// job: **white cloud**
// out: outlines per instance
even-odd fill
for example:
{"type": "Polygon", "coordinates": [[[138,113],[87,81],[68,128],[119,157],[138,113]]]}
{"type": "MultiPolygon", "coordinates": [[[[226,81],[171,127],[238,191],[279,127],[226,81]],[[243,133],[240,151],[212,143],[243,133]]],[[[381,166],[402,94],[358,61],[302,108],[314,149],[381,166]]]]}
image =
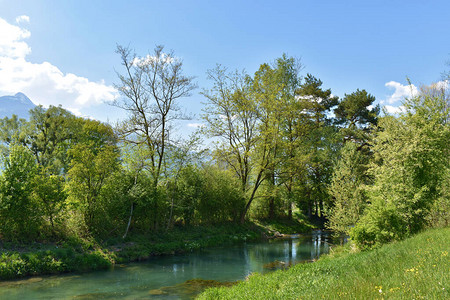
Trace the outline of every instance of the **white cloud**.
{"type": "Polygon", "coordinates": [[[21,15],[21,16],[16,17],[16,23],[23,23],[21,22],[29,23],[30,21],[30,20],[29,16],[25,15],[21,15]]]}
{"type": "Polygon", "coordinates": [[[413,84],[409,85],[404,85],[398,82],[392,81],[385,83],[385,87],[393,88],[395,89],[394,93],[385,100],[380,102],[382,103],[386,103],[392,104],[397,102],[405,98],[406,97],[412,97],[416,95],[417,95],[418,91],[417,87],[413,84]]]}
{"type": "Polygon", "coordinates": [[[158,57],[154,55],[145,55],[147,56],[141,58],[136,56],[132,62],[132,64],[139,66],[144,66],[149,65],[160,62],[167,64],[171,64],[174,63],[179,62],[179,58],[175,57],[172,56],[165,53],[161,53],[158,57]]]}
{"type": "Polygon", "coordinates": [[[17,26],[7,23],[4,19],[0,18],[0,57],[20,58],[24,57],[31,52],[31,49],[26,42],[22,41],[22,40],[30,37],[30,32],[17,26]]]}
{"type": "Polygon", "coordinates": [[[385,105],[384,108],[388,114],[398,114],[403,111],[404,111],[404,107],[402,106],[397,106],[385,105]]]}
{"type": "Polygon", "coordinates": [[[205,124],[201,123],[190,123],[186,125],[189,127],[196,128],[200,128],[205,127],[205,124]]]}
{"type": "MultiPolygon", "coordinates": [[[[96,82],[92,82],[87,78],[68,73],[65,74],[57,67],[48,62],[38,63],[34,63],[27,60],[27,56],[32,50],[24,40],[30,37],[30,32],[17,26],[9,24],[5,20],[0,18],[0,94],[14,94],[18,92],[23,92],[35,103],[45,106],[61,104],[65,108],[69,109],[76,114],[80,115],[82,109],[91,106],[100,104],[106,101],[111,101],[118,95],[114,87],[106,85],[104,81],[96,82]]],[[[17,18],[25,21],[24,15],[17,18]]]]}
{"type": "Polygon", "coordinates": [[[444,80],[432,84],[430,87],[439,90],[446,90],[450,88],[450,81],[448,80],[444,80]]]}

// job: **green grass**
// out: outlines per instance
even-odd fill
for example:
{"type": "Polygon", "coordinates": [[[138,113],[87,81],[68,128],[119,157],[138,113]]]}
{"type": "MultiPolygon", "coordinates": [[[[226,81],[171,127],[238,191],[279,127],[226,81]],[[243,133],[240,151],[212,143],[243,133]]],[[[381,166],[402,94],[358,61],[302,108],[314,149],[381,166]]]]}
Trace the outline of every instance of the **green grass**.
{"type": "Polygon", "coordinates": [[[0,254],[0,280],[7,280],[20,278],[30,276],[46,274],[55,274],[69,272],[81,272],[109,268],[113,263],[115,258],[114,253],[108,252],[101,249],[83,251],[79,252],[71,248],[52,248],[52,249],[21,253],[12,251],[5,251],[0,254]]]}
{"type": "Polygon", "coordinates": [[[369,251],[353,253],[342,251],[324,257],[314,263],[297,265],[285,271],[279,271],[265,275],[253,274],[247,280],[229,288],[217,288],[209,289],[200,295],[199,299],[450,299],[450,228],[429,230],[401,242],[394,243],[369,251]]]}
{"type": "Polygon", "coordinates": [[[265,220],[255,221],[255,224],[264,228],[270,233],[277,232],[285,234],[310,233],[312,229],[318,228],[318,226],[312,225],[308,220],[298,218],[299,219],[287,219],[265,220]]]}

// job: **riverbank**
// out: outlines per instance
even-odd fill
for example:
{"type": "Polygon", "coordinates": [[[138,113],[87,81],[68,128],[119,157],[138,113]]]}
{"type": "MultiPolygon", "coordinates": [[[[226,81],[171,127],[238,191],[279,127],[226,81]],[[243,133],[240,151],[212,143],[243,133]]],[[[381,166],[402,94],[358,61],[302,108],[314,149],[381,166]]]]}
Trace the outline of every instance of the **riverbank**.
{"type": "Polygon", "coordinates": [[[277,221],[273,223],[267,222],[263,224],[249,223],[244,225],[226,224],[211,226],[192,226],[175,228],[167,232],[162,232],[146,235],[130,235],[126,239],[116,238],[100,241],[93,239],[79,240],[68,240],[56,243],[39,243],[20,245],[10,243],[2,245],[0,249],[0,280],[12,280],[31,276],[55,274],[71,272],[83,272],[106,269],[116,264],[145,260],[153,256],[188,252],[207,247],[225,245],[274,237],[280,234],[278,230],[285,229],[280,233],[305,232],[311,229],[311,225],[298,222],[277,221]]]}
{"type": "Polygon", "coordinates": [[[323,257],[313,264],[305,264],[297,265],[285,271],[279,271],[265,275],[257,274],[251,275],[247,280],[229,288],[218,288],[210,289],[201,295],[199,299],[384,299],[450,299],[450,258],[449,254],[450,244],[450,228],[428,230],[404,241],[386,245],[374,250],[362,252],[355,252],[351,249],[351,245],[343,248],[339,251],[323,257]]]}

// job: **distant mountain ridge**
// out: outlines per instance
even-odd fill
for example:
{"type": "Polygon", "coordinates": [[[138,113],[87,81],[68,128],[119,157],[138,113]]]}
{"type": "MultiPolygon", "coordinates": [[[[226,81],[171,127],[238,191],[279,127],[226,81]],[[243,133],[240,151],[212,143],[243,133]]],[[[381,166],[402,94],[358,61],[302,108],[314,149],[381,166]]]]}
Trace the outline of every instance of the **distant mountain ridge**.
{"type": "Polygon", "coordinates": [[[36,105],[23,93],[19,92],[13,96],[4,96],[0,97],[0,118],[10,117],[14,114],[18,115],[19,118],[24,118],[28,119],[29,115],[28,113],[30,109],[33,109],[36,105]]]}

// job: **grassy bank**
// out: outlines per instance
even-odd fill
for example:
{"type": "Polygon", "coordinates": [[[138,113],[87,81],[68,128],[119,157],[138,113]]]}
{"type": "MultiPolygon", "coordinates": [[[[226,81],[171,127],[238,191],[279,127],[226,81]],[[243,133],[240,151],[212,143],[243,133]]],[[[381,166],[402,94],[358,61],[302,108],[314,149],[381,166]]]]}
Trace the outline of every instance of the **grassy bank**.
{"type": "MultiPolygon", "coordinates": [[[[187,252],[211,246],[228,245],[241,242],[258,240],[264,237],[269,237],[274,234],[273,227],[278,225],[267,222],[266,226],[259,224],[249,223],[245,225],[227,224],[212,226],[192,226],[175,228],[167,232],[162,232],[145,235],[130,235],[126,239],[116,238],[100,241],[94,239],[65,241],[51,244],[34,243],[25,245],[5,244],[0,248],[0,280],[16,279],[30,276],[71,272],[83,272],[107,268],[117,263],[145,260],[152,256],[187,252]]],[[[289,231],[300,230],[298,222],[283,222],[283,228],[289,231]]]]}
{"type": "Polygon", "coordinates": [[[271,234],[277,234],[277,232],[283,234],[287,234],[308,233],[312,231],[310,230],[316,229],[322,227],[317,224],[313,224],[308,220],[299,217],[291,220],[287,219],[263,220],[255,221],[255,225],[263,229],[271,234]]]}
{"type": "Polygon", "coordinates": [[[265,275],[256,274],[252,275],[245,281],[231,288],[218,288],[210,289],[201,295],[199,299],[450,299],[450,255],[450,228],[427,231],[404,241],[387,245],[371,251],[352,253],[344,251],[327,256],[314,263],[297,265],[286,271],[279,271],[265,275]]]}

